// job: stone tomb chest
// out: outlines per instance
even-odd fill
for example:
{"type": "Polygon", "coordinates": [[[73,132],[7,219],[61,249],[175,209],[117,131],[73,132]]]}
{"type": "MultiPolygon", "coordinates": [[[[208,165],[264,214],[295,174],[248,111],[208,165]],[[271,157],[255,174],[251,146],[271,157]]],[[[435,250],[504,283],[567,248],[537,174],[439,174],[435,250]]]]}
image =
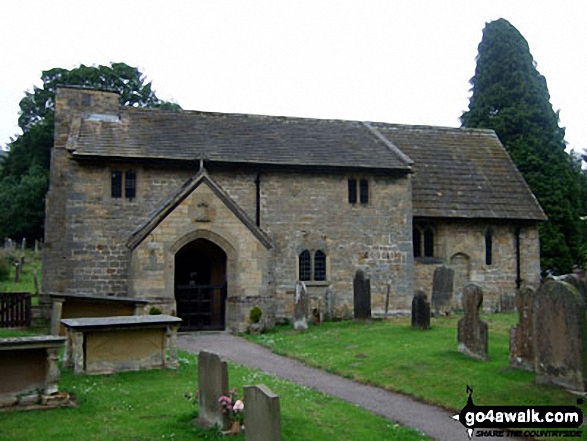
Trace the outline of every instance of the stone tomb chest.
{"type": "Polygon", "coordinates": [[[177,330],[182,320],[176,317],[165,315],[145,315],[143,316],[125,316],[90,318],[66,319],[61,320],[67,331],[66,366],[74,369],[74,373],[103,373],[165,367],[177,367],[177,330]],[[168,359],[167,352],[168,348],[170,353],[168,359]]]}
{"type": "Polygon", "coordinates": [[[66,319],[88,317],[99,317],[122,316],[141,315],[148,301],[144,299],[108,296],[98,296],[67,294],[50,294],[52,301],[51,334],[56,335],[66,335],[65,327],[60,326],[60,319],[66,319]]]}
{"type": "Polygon", "coordinates": [[[0,407],[16,405],[36,404],[43,395],[49,395],[58,391],[59,372],[58,361],[59,353],[65,342],[65,338],[52,336],[36,336],[32,337],[24,337],[4,338],[0,339],[0,407]]]}

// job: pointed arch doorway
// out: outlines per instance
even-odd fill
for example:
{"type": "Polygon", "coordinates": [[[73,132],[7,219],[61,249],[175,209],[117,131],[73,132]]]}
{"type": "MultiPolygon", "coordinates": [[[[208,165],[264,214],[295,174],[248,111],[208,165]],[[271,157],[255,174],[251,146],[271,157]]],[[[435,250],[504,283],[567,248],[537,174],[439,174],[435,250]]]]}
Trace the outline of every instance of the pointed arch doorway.
{"type": "Polygon", "coordinates": [[[227,262],[227,255],[219,246],[206,239],[198,238],[184,245],[175,255],[175,276],[174,280],[177,314],[183,321],[181,330],[224,330],[227,292],[226,274],[227,262]]]}

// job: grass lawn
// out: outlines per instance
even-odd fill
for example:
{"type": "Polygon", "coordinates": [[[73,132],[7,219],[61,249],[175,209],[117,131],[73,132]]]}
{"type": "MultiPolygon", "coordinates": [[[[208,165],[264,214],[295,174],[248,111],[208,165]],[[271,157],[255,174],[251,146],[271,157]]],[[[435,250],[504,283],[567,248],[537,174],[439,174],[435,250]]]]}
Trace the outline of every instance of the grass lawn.
{"type": "Polygon", "coordinates": [[[298,359],[308,364],[351,379],[411,395],[419,399],[453,410],[460,410],[466,403],[466,386],[470,385],[474,391],[473,397],[476,405],[541,405],[552,404],[575,405],[578,397],[559,388],[535,384],[533,373],[511,368],[509,364],[509,327],[517,322],[518,313],[505,313],[483,316],[489,325],[489,362],[478,361],[457,352],[457,316],[432,318],[432,330],[424,331],[411,329],[410,318],[397,318],[379,321],[357,322],[353,321],[333,322],[311,327],[308,332],[298,333],[291,331],[291,327],[278,327],[275,331],[260,335],[246,336],[251,340],[259,343],[278,353],[298,359]]]}
{"type": "MultiPolygon", "coordinates": [[[[7,281],[0,281],[0,292],[28,292],[34,295],[32,299],[34,305],[38,304],[38,297],[34,296],[35,292],[34,276],[33,274],[36,270],[39,283],[41,283],[41,254],[40,252],[36,254],[31,250],[25,250],[25,262],[19,282],[15,283],[15,266],[10,266],[10,275],[7,281]]],[[[22,256],[22,252],[15,250],[13,254],[14,256],[18,257],[22,256]]]]}
{"type": "MultiPolygon", "coordinates": [[[[141,441],[152,440],[215,440],[228,439],[213,431],[205,431],[193,425],[192,421],[197,415],[196,406],[185,398],[185,394],[197,390],[197,360],[195,356],[180,351],[180,368],[176,370],[167,369],[104,375],[81,376],[63,370],[59,388],[77,396],[79,407],[37,411],[22,411],[0,412],[0,439],[8,441],[27,440],[141,441]]],[[[402,427],[348,403],[251,369],[231,364],[229,368],[230,387],[237,387],[242,397],[242,386],[250,384],[264,384],[280,396],[283,440],[305,441],[358,440],[424,440],[428,438],[413,430],[402,427]]],[[[231,440],[244,440],[244,436],[232,436],[231,440]]]]}

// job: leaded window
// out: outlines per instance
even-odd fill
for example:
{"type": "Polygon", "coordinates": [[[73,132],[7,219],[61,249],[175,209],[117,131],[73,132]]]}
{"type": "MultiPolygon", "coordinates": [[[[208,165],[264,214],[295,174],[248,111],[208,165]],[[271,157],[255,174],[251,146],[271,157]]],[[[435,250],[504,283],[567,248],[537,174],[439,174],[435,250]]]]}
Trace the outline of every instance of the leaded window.
{"type": "Polygon", "coordinates": [[[314,281],[322,281],[326,280],[326,255],[321,251],[319,250],[315,252],[314,259],[314,281]]]}
{"type": "Polygon", "coordinates": [[[309,250],[304,250],[299,256],[299,279],[302,281],[307,281],[311,280],[311,273],[312,275],[311,266],[311,256],[309,250]]]}
{"type": "Polygon", "coordinates": [[[369,200],[369,191],[368,180],[364,179],[360,179],[360,203],[363,204],[367,204],[369,200]]]}
{"type": "Polygon", "coordinates": [[[111,178],[111,197],[114,198],[121,198],[122,196],[122,184],[123,176],[121,171],[112,171],[111,178]]]}
{"type": "Polygon", "coordinates": [[[125,197],[130,200],[136,198],[136,174],[134,170],[127,170],[125,174],[125,197]]]}

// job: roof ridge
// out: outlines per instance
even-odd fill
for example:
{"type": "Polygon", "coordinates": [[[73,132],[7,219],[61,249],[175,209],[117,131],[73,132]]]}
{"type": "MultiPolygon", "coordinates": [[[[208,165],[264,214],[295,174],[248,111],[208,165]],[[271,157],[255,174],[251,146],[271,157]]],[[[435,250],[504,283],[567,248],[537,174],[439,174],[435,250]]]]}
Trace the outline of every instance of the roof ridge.
{"type": "Polygon", "coordinates": [[[403,161],[409,166],[413,165],[414,161],[407,155],[400,150],[400,149],[368,122],[363,122],[362,124],[377,138],[381,141],[394,153],[403,161]]]}
{"type": "Polygon", "coordinates": [[[385,122],[373,122],[369,123],[379,126],[384,126],[387,128],[395,128],[400,129],[405,128],[413,130],[432,130],[445,132],[449,132],[453,131],[458,133],[469,132],[491,135],[495,135],[495,131],[492,129],[482,128],[460,127],[442,126],[428,125],[416,124],[418,125],[410,124],[389,123],[385,122]]]}

